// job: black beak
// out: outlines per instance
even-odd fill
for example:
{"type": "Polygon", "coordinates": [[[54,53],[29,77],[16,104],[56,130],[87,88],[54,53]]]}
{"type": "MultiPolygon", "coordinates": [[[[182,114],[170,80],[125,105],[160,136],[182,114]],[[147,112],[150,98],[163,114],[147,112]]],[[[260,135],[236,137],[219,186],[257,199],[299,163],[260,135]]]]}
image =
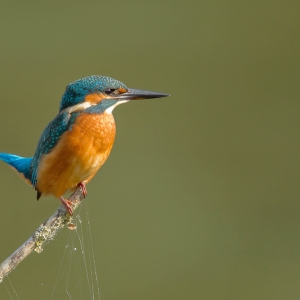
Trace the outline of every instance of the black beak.
{"type": "Polygon", "coordinates": [[[160,93],[156,92],[142,90],[134,89],[128,89],[127,92],[120,94],[115,98],[118,98],[120,100],[140,100],[145,99],[158,98],[170,96],[169,94],[160,93]]]}

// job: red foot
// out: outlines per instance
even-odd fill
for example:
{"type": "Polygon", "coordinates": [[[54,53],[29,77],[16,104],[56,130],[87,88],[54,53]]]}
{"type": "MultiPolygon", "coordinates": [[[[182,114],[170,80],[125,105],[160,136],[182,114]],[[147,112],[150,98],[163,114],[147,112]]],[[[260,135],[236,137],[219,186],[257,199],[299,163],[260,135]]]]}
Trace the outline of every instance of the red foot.
{"type": "Polygon", "coordinates": [[[72,204],[72,202],[68,200],[66,200],[62,197],[59,198],[59,199],[61,202],[65,207],[71,216],[72,214],[73,216],[73,210],[71,206],[72,204]]]}
{"type": "Polygon", "coordinates": [[[85,184],[82,182],[81,181],[78,185],[78,187],[80,187],[82,194],[84,197],[84,199],[87,195],[87,190],[85,184]]]}

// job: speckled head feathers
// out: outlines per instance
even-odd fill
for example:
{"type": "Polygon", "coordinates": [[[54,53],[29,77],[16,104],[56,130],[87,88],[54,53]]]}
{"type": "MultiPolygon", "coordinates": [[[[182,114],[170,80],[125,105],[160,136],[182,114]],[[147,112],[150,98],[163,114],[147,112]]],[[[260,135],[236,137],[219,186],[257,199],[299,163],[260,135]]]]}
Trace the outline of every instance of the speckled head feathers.
{"type": "Polygon", "coordinates": [[[85,101],[85,97],[89,94],[100,92],[110,88],[115,89],[122,87],[127,90],[127,87],[121,82],[112,78],[104,76],[97,75],[93,75],[75,81],[69,84],[66,88],[66,90],[61,99],[59,111],[61,111],[66,108],[77,104],[85,101]]]}

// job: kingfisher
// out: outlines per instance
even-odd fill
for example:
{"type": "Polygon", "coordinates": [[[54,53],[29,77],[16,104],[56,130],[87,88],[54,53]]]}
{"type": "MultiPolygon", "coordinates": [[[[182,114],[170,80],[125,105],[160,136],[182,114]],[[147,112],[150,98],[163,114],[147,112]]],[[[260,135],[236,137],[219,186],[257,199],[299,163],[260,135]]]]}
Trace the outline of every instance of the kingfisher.
{"type": "Polygon", "coordinates": [[[169,96],[168,94],[128,88],[124,83],[109,77],[97,75],[93,75],[72,82],[67,86],[60,102],[58,115],[49,123],[42,133],[33,157],[26,157],[5,153],[0,153],[0,159],[15,169],[36,191],[37,200],[43,195],[52,195],[60,200],[70,214],[73,214],[72,203],[63,196],[68,193],[80,187],[84,198],[87,194],[86,185],[94,176],[107,159],[111,151],[115,139],[116,131],[115,121],[111,111],[120,104],[133,100],[156,98],[169,96]]]}

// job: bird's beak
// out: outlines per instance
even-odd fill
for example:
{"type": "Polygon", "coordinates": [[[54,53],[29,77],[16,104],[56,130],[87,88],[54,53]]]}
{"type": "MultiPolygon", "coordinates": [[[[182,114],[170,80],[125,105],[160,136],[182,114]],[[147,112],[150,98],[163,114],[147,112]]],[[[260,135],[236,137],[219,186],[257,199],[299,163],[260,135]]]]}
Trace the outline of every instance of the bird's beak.
{"type": "Polygon", "coordinates": [[[128,89],[125,93],[119,94],[119,95],[115,97],[120,100],[140,100],[145,99],[158,98],[170,96],[169,94],[160,93],[156,92],[142,90],[134,89],[128,89]]]}

